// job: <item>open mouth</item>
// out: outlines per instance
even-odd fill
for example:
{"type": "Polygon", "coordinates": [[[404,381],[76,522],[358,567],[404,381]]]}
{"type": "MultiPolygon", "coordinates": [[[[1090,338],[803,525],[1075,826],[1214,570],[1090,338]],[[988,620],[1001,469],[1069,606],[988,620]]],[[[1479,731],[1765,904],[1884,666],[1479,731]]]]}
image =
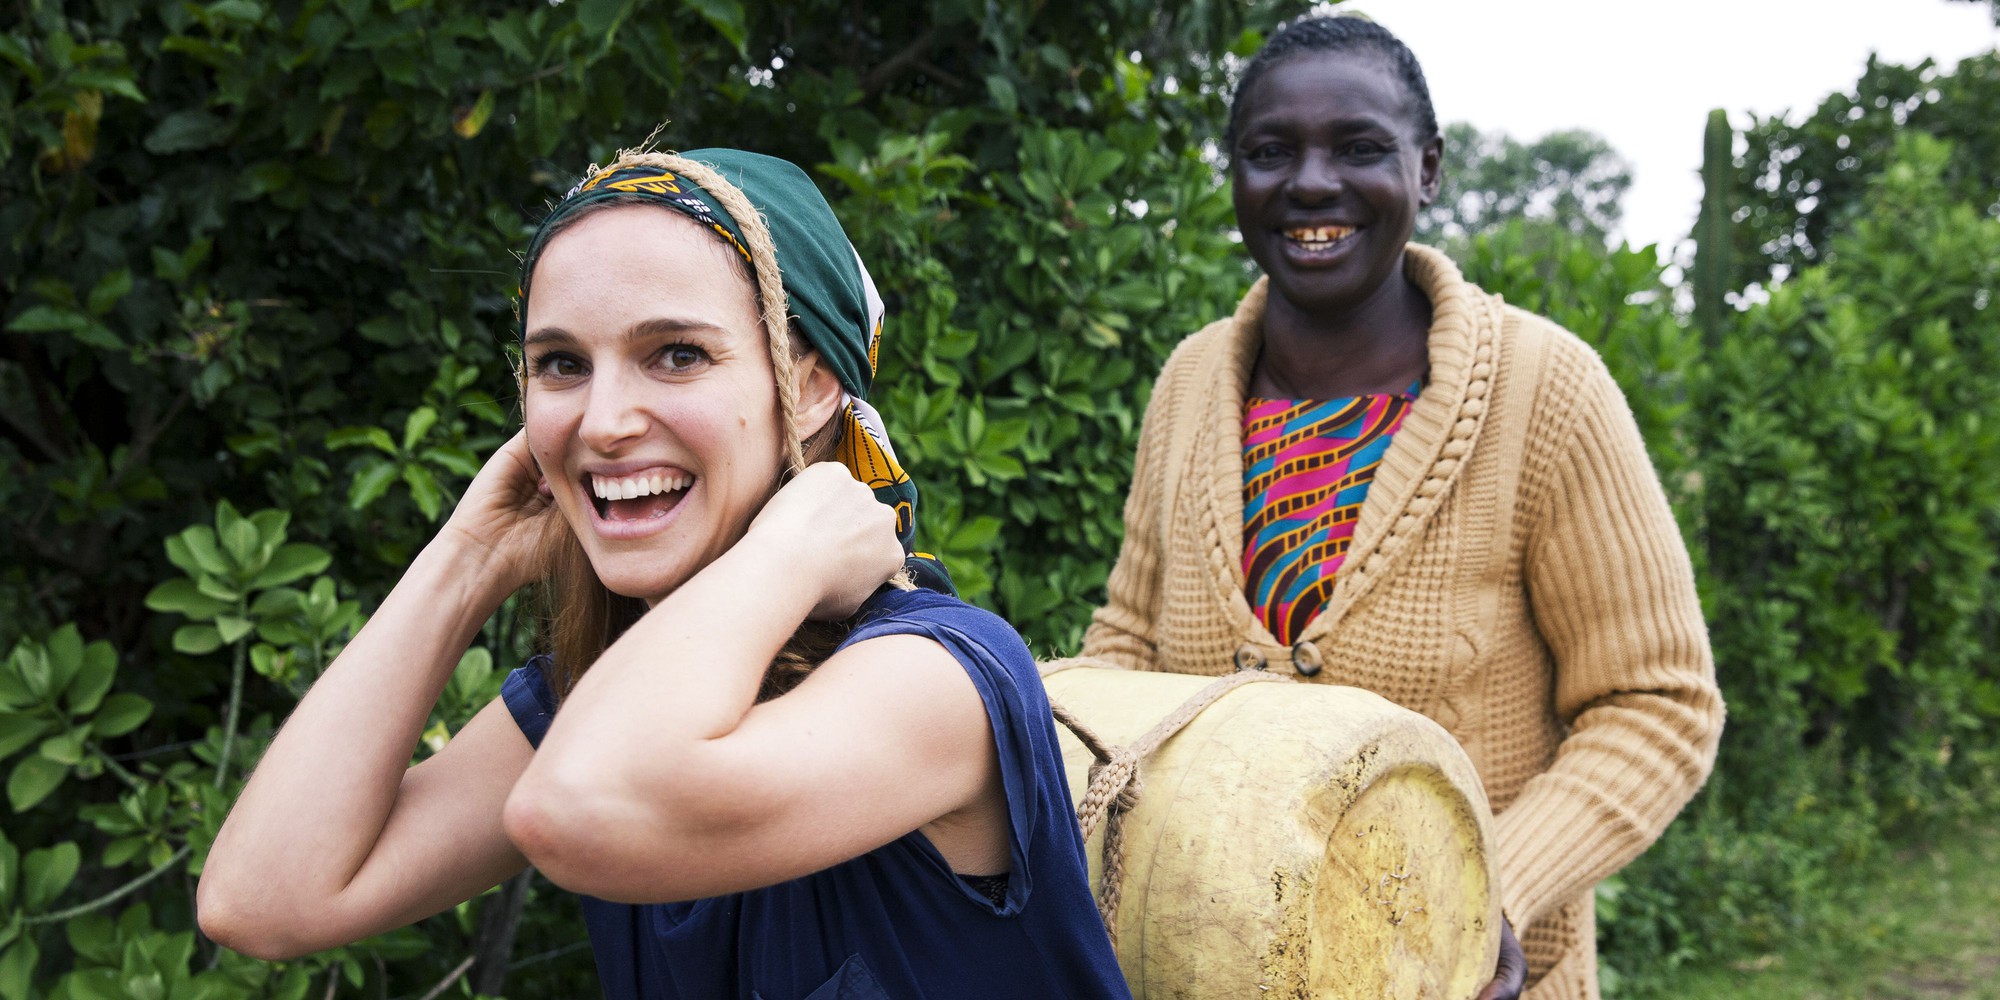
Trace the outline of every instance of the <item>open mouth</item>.
{"type": "Polygon", "coordinates": [[[1358,231],[1356,227],[1331,225],[1321,226],[1287,228],[1283,232],[1285,238],[1307,252],[1316,252],[1330,250],[1344,241],[1358,231]]]}
{"type": "Polygon", "coordinates": [[[584,485],[592,492],[594,510],[600,519],[607,521],[640,521],[663,517],[677,506],[694,480],[691,474],[663,468],[656,468],[627,476],[613,477],[586,473],[584,485]]]}

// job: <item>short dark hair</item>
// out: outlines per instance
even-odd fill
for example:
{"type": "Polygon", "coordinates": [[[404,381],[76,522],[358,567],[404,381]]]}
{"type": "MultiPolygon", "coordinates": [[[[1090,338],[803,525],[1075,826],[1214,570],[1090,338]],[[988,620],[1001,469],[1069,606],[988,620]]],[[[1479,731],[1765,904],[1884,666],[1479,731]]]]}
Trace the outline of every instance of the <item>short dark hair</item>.
{"type": "Polygon", "coordinates": [[[1425,77],[1415,54],[1391,32],[1369,19],[1351,15],[1305,17],[1290,23],[1265,42],[1247,66],[1233,96],[1224,140],[1230,159],[1234,159],[1234,142],[1246,96],[1270,67],[1290,57],[1307,53],[1372,51],[1387,59],[1396,71],[1416,109],[1415,123],[1420,141],[1427,142],[1441,135],[1425,77]]]}

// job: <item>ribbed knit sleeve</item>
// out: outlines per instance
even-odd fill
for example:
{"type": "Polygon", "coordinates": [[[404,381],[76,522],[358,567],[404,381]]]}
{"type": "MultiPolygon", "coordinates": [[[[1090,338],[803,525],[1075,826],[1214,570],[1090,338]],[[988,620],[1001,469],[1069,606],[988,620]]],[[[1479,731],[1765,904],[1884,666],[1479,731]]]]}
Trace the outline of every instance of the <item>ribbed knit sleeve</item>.
{"type": "Polygon", "coordinates": [[[1554,708],[1569,730],[1548,770],[1530,779],[1495,824],[1504,911],[1518,928],[1532,923],[1552,906],[1580,894],[1643,852],[1702,784],[1713,765],[1724,712],[1687,552],[1625,399],[1598,358],[1579,344],[1555,352],[1550,391],[1572,395],[1549,469],[1550,481],[1536,501],[1543,506],[1526,540],[1525,570],[1534,618],[1554,660],[1554,708]]]}
{"type": "Polygon", "coordinates": [[[1183,342],[1168,360],[1154,386],[1144,414],[1131,487],[1124,510],[1125,533],[1119,555],[1107,580],[1107,602],[1093,613],[1079,658],[1101,661],[1096,665],[1138,670],[1157,669],[1156,623],[1161,603],[1159,560],[1166,542],[1159,507],[1167,502],[1172,426],[1184,401],[1180,390],[1186,381],[1184,370],[1196,352],[1189,347],[1199,335],[1183,342]]]}

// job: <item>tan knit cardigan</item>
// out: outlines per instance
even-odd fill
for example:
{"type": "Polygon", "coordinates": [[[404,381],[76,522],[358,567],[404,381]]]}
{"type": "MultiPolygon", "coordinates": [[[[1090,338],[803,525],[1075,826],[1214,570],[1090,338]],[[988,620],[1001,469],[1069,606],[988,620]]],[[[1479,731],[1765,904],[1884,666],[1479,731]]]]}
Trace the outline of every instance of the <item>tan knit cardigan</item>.
{"type": "Polygon", "coordinates": [[[1593,886],[1645,850],[1704,781],[1713,763],[1724,712],[1687,553],[1626,402],[1595,352],[1575,336],[1470,285],[1443,254],[1412,245],[1405,273],[1432,301],[1428,380],[1379,466],[1329,603],[1292,649],[1279,644],[1253,614],[1244,595],[1241,411],[1258,350],[1267,283],[1253,286],[1232,318],[1212,324],[1179,345],[1157,381],[1144,421],[1120,555],[1081,654],[1127,668],[1213,675],[1252,666],[1375,691],[1442,724],[1466,748],[1496,812],[1495,840],[1504,911],[1523,937],[1533,1000],[1597,996],[1593,886]]]}

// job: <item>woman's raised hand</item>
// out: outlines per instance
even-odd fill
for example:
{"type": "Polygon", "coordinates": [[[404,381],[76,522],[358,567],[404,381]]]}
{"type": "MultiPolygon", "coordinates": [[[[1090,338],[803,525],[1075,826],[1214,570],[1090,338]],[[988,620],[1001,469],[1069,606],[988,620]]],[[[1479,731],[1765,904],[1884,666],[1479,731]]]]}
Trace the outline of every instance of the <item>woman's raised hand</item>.
{"type": "Polygon", "coordinates": [[[540,569],[535,555],[542,532],[543,516],[554,506],[541,486],[542,478],[521,431],[496,450],[471,483],[448,520],[441,535],[451,534],[485,554],[486,566],[513,591],[537,579],[540,569]]]}
{"type": "Polygon", "coordinates": [[[782,487],[754,519],[744,539],[769,548],[770,556],[812,583],[818,596],[809,618],[824,620],[840,619],[850,615],[903,566],[904,554],[896,533],[896,512],[876,499],[872,491],[836,462],[822,462],[811,465],[782,487]]]}

